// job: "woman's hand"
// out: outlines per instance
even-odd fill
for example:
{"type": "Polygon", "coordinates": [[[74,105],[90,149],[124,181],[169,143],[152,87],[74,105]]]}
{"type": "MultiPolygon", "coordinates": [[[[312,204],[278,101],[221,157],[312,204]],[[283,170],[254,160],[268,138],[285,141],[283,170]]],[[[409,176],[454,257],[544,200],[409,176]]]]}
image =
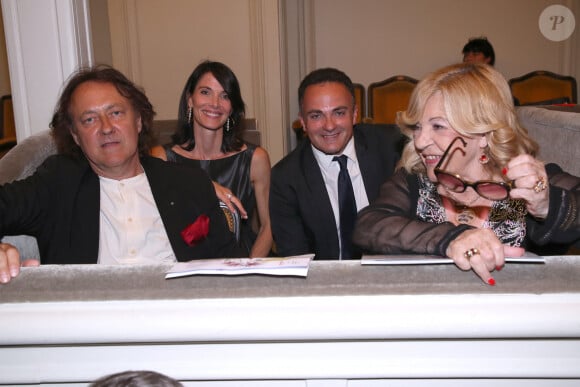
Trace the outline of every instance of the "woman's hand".
{"type": "Polygon", "coordinates": [[[524,251],[523,248],[507,246],[502,244],[491,229],[471,229],[462,233],[454,240],[449,245],[446,252],[447,256],[452,258],[457,267],[463,270],[467,270],[471,269],[486,283],[490,285],[495,285],[495,281],[491,275],[492,270],[500,270],[503,266],[505,262],[505,256],[515,257],[523,255],[524,251]]]}
{"type": "Polygon", "coordinates": [[[510,180],[514,181],[515,188],[510,191],[510,197],[514,199],[525,199],[528,213],[538,219],[544,219],[547,217],[549,208],[549,183],[544,164],[540,161],[529,155],[520,155],[511,160],[504,170],[506,177],[510,180]]]}
{"type": "Polygon", "coordinates": [[[212,180],[216,194],[219,200],[226,204],[226,205],[232,212],[236,212],[236,211],[240,213],[241,218],[247,219],[248,215],[240,200],[233,194],[231,190],[212,180]]]}

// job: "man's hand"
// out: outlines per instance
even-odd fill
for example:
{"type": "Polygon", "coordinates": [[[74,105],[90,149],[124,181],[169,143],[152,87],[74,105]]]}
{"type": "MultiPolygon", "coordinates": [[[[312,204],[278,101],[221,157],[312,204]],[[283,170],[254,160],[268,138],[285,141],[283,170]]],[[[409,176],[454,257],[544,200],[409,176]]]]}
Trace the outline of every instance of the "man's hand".
{"type": "Polygon", "coordinates": [[[0,243],[0,283],[4,284],[9,282],[10,280],[18,275],[20,271],[20,258],[19,253],[16,248],[12,245],[3,243],[0,243]]]}

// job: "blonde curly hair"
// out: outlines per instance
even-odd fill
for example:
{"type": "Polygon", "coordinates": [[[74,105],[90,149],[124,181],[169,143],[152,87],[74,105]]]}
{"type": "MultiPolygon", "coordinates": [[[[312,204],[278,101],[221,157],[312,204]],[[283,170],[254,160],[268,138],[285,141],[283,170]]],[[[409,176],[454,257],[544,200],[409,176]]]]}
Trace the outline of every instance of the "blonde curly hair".
{"type": "Polygon", "coordinates": [[[413,92],[407,110],[399,113],[397,117],[397,123],[405,135],[410,138],[404,149],[399,166],[411,173],[425,173],[425,167],[415,148],[412,133],[422,117],[427,102],[436,92],[441,94],[447,121],[459,134],[468,137],[478,134],[485,135],[488,145],[486,152],[490,162],[484,166],[492,173],[502,169],[515,156],[522,154],[536,155],[539,146],[528,134],[527,130],[521,126],[517,118],[510,89],[505,79],[499,72],[489,65],[461,63],[448,66],[431,73],[419,82],[413,92]]]}

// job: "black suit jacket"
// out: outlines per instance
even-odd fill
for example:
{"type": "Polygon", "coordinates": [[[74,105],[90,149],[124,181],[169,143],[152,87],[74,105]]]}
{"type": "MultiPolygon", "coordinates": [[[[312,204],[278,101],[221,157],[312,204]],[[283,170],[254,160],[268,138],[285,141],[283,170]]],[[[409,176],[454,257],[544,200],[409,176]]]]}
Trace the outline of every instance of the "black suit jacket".
{"type": "MultiPolygon", "coordinates": [[[[97,263],[99,242],[100,204],[100,186],[99,179],[86,160],[76,160],[63,156],[50,156],[30,178],[0,186],[0,235],[18,235],[25,234],[35,236],[38,242],[42,264],[72,264],[97,263]]],[[[178,260],[185,261],[198,258],[230,257],[244,255],[237,246],[233,235],[228,229],[211,181],[201,169],[182,166],[146,156],[141,161],[171,245],[178,260]],[[195,246],[188,246],[181,236],[181,231],[196,220],[203,213],[210,218],[209,235],[195,246]]]]}
{"type": "MultiPolygon", "coordinates": [[[[271,176],[270,203],[271,225],[277,253],[282,256],[315,253],[317,259],[339,259],[339,238],[329,197],[309,140],[305,138],[298,147],[273,167],[271,176]]],[[[383,125],[361,124],[354,127],[355,148],[369,203],[378,196],[381,183],[390,177],[400,156],[403,139],[397,126],[383,125]]]]}

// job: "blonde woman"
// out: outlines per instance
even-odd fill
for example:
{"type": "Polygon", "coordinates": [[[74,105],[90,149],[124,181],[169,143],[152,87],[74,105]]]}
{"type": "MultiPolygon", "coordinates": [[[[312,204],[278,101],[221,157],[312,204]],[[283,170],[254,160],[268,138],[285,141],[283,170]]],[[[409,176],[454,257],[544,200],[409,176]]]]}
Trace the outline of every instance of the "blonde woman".
{"type": "Polygon", "coordinates": [[[577,205],[580,199],[580,179],[565,173],[555,164],[546,165],[535,157],[538,146],[518,122],[507,82],[499,72],[484,64],[458,64],[443,68],[429,75],[418,84],[411,98],[408,109],[400,114],[398,124],[410,140],[405,147],[397,173],[382,186],[379,198],[359,214],[354,234],[354,242],[366,251],[390,254],[402,253],[433,254],[452,258],[461,270],[471,269],[489,285],[496,284],[490,272],[503,268],[505,256],[521,256],[525,250],[550,243],[554,246],[562,247],[580,238],[580,226],[577,205]]]}

